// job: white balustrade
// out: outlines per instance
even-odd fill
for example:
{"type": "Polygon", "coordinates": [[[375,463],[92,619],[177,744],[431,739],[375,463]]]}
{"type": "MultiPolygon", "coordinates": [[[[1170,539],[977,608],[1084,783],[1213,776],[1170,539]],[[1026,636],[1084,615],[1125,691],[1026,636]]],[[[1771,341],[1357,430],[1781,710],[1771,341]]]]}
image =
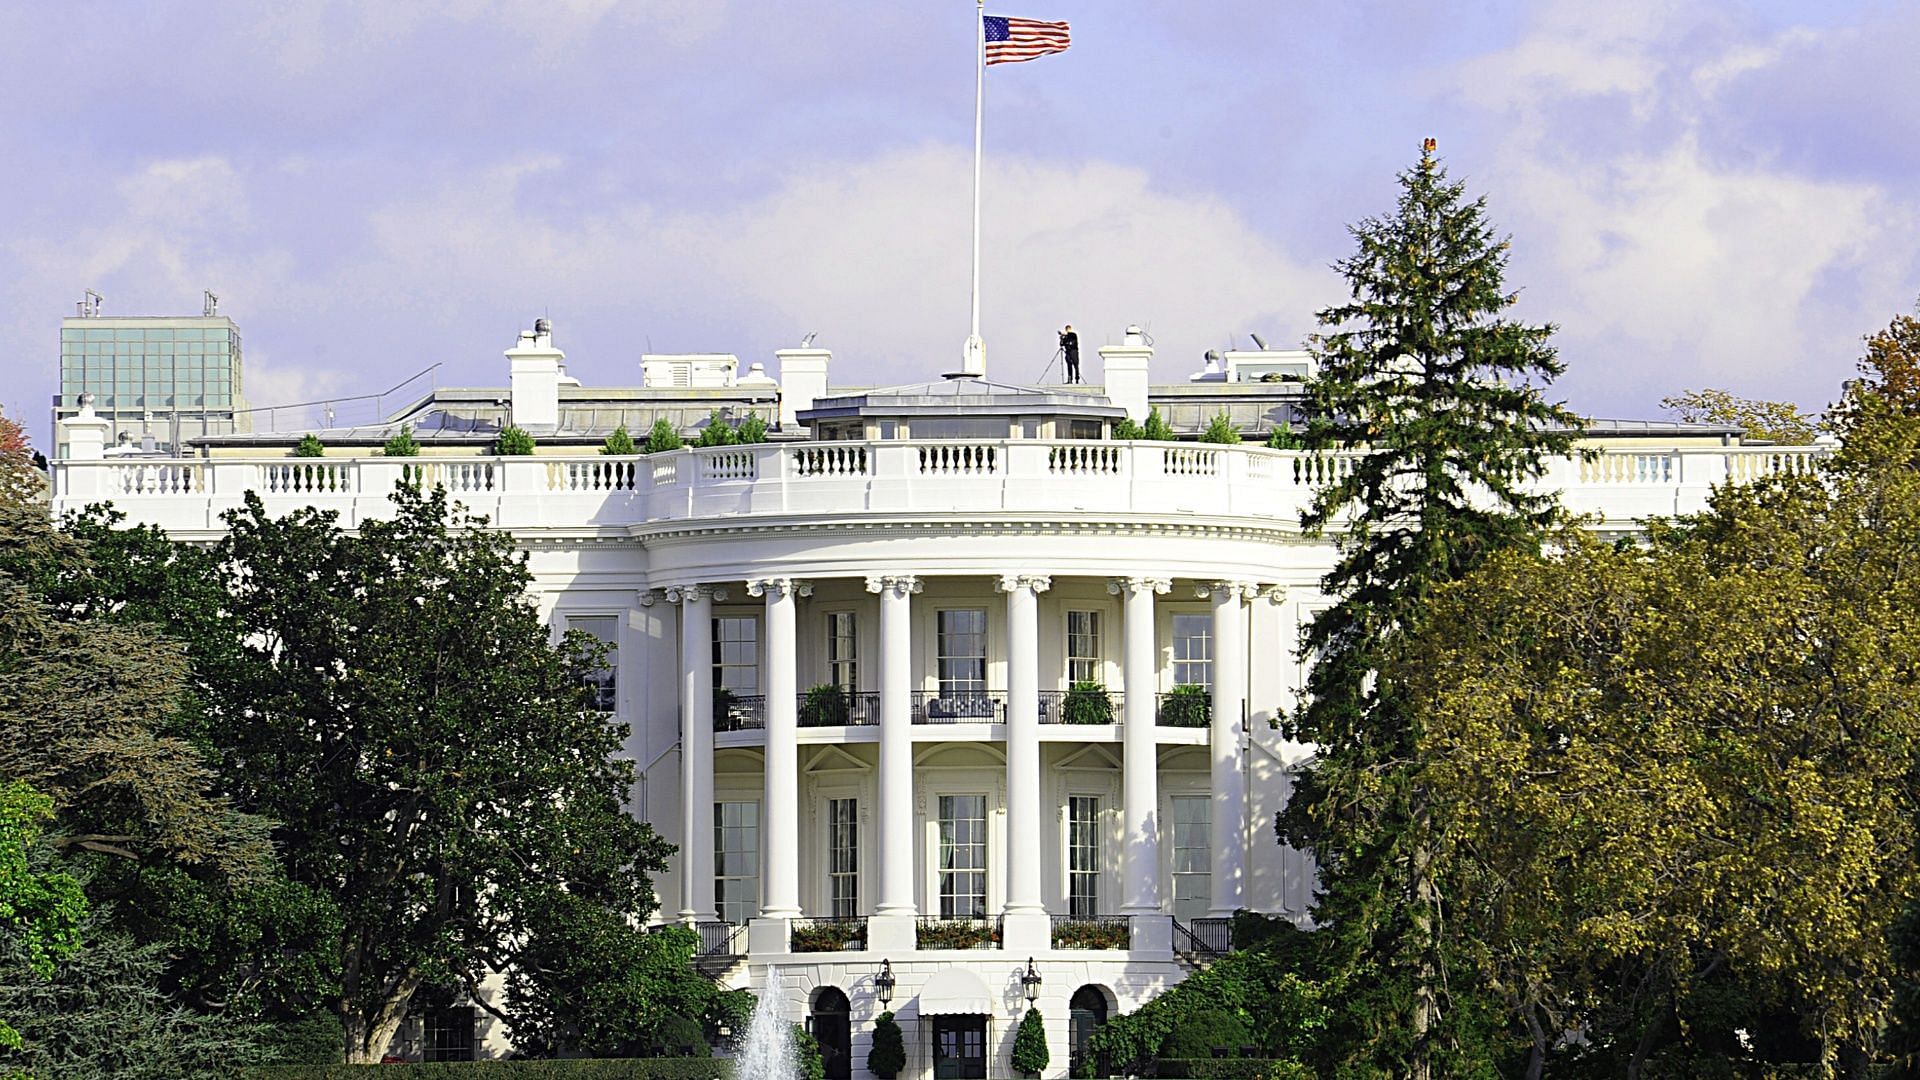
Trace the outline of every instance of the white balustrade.
{"type": "MultiPolygon", "coordinates": [[[[888,513],[933,507],[1022,514],[1087,513],[1109,519],[1131,513],[1232,515],[1294,527],[1316,489],[1351,475],[1356,455],[1229,447],[1070,440],[776,444],[697,449],[639,457],[236,459],[55,461],[55,513],[110,499],[136,521],[184,531],[208,531],[251,490],[277,514],[302,505],[337,509],[347,525],[390,513],[389,496],[402,481],[444,487],[470,510],[509,530],[560,524],[632,525],[716,516],[888,513]]],[[[1551,461],[1537,488],[1559,490],[1570,509],[1616,522],[1698,511],[1715,484],[1813,472],[1827,451],[1819,447],[1710,447],[1665,450],[1634,447],[1551,461]]]]}

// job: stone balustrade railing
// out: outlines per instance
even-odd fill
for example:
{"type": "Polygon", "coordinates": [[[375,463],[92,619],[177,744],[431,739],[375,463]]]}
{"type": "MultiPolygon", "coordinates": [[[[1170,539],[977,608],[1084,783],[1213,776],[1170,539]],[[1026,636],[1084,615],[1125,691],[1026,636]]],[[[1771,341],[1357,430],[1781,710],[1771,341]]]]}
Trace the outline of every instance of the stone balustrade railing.
{"type": "MultiPolygon", "coordinates": [[[[1004,441],[765,444],[689,450],[643,457],[149,459],[129,458],[54,463],[54,512],[110,501],[136,521],[181,534],[219,531],[221,514],[255,491],[276,515],[300,505],[334,509],[345,525],[389,513],[388,496],[402,481],[444,486],[461,503],[506,529],[630,527],[734,517],[842,517],[950,511],[1035,517],[1208,516],[1265,519],[1296,525],[1315,488],[1350,470],[1352,456],[1199,444],[1015,440],[1004,441]]],[[[1701,509],[1713,485],[1811,469],[1825,450],[1817,447],[1724,447],[1660,449],[1637,447],[1551,461],[1543,485],[1559,489],[1569,510],[1620,523],[1701,509]]]]}

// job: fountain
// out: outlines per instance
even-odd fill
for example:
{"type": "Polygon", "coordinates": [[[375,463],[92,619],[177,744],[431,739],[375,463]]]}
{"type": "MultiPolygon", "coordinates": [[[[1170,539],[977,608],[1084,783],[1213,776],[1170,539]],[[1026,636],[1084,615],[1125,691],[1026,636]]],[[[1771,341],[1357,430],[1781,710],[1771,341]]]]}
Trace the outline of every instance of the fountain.
{"type": "Polygon", "coordinates": [[[735,1062],[735,1080],[796,1080],[794,1067],[791,1028],[783,1015],[780,973],[770,967],[767,983],[756,1003],[745,1041],[735,1062]]]}

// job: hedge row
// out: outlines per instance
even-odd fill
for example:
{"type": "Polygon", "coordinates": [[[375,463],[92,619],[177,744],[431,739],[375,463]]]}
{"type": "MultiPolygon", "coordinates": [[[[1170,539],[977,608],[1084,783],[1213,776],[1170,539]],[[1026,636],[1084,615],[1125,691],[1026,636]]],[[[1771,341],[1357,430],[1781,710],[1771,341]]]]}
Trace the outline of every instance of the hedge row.
{"type": "Polygon", "coordinates": [[[732,1080],[731,1061],[715,1058],[640,1058],[632,1059],[513,1060],[372,1065],[326,1065],[261,1067],[244,1074],[250,1080],[732,1080]]]}
{"type": "Polygon", "coordinates": [[[1174,1059],[1163,1058],[1156,1061],[1156,1076],[1163,1078],[1186,1078],[1190,1080],[1314,1080],[1313,1072],[1299,1062],[1289,1059],[1245,1058],[1196,1058],[1174,1059]]]}

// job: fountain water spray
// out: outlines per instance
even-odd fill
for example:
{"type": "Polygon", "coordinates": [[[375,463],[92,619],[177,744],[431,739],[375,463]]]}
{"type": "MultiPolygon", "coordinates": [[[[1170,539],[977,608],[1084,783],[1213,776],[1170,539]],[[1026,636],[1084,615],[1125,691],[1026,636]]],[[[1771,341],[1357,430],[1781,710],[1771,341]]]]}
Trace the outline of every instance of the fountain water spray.
{"type": "Polygon", "coordinates": [[[780,972],[770,967],[766,985],[755,1005],[745,1042],[736,1061],[736,1080],[797,1080],[794,1062],[791,1027],[783,1015],[783,997],[780,972]]]}

